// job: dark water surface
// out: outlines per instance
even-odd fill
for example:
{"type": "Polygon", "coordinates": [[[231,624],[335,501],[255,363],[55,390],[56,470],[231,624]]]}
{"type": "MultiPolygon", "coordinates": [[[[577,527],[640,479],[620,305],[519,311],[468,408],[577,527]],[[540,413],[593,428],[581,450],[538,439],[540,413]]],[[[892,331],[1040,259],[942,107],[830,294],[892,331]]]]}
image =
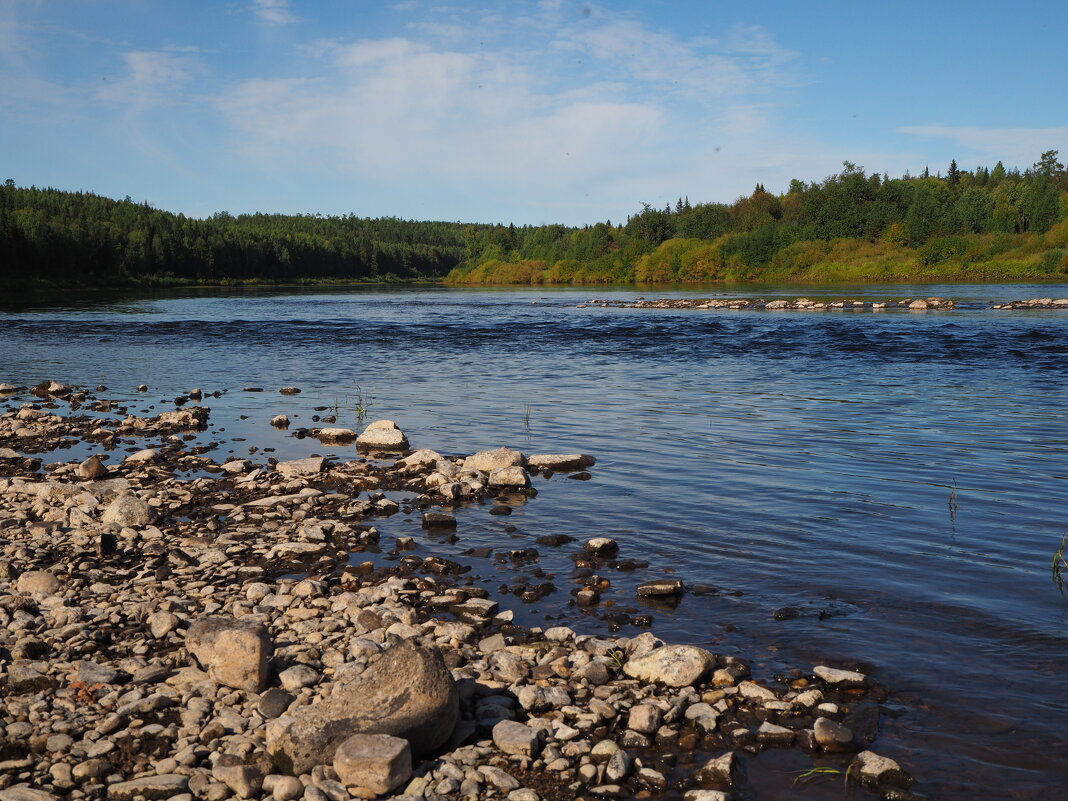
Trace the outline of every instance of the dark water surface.
{"type": "MultiPolygon", "coordinates": [[[[35,383],[46,378],[111,389],[101,396],[135,401],[133,411],[196,387],[229,392],[212,400],[212,439],[241,455],[253,444],[275,448],[279,459],[330,452],[347,459],[354,454],[270,429],[269,417],[285,411],[297,426],[311,426],[312,406],[341,405],[338,425],[356,426],[351,410],[359,394],[373,397],[370,416],[396,419],[414,445],[457,455],[504,444],[532,453],[585,451],[599,458],[589,482],[538,479],[539,496],[507,517],[489,516],[487,506],[462,509],[456,546],[421,542],[421,549],[456,556],[469,547],[524,548],[545,533],[615,537],[624,557],[649,560],[647,571],[613,573],[606,598],[653,615],[657,635],[751,658],[758,678],[822,663],[865,666],[889,691],[900,716],[884,718],[875,751],[897,759],[921,780],[916,789],[939,799],[1068,798],[1068,603],[1050,579],[1051,556],[1068,528],[1068,311],[987,311],[985,302],[1068,295],[1066,286],[812,288],[807,296],[882,300],[940,295],[964,302],[966,309],[942,312],[739,312],[574,308],[588,297],[634,298],[642,292],[611,290],[400,290],[89,297],[50,304],[0,303],[0,381],[35,383]],[[685,597],[674,610],[635,603],[634,585],[672,572],[692,585],[714,585],[720,594],[685,597]],[[278,386],[301,386],[298,397],[279,396],[278,386]],[[798,611],[790,621],[774,618],[784,606],[798,611]],[[142,381],[152,387],[147,397],[132,393],[142,381]],[[240,392],[245,385],[266,387],[261,395],[240,392]]],[[[568,606],[573,571],[568,548],[542,548],[540,563],[520,569],[491,559],[469,559],[490,590],[547,571],[559,590],[533,606],[502,597],[528,625],[561,619],[583,630],[605,630],[606,622],[568,606]]],[[[754,798],[842,798],[841,786],[790,790],[789,776],[754,783],[754,798]]],[[[730,295],[795,298],[807,291],[764,287],[730,295]]],[[[400,517],[382,521],[383,533],[412,533],[400,517]]]]}

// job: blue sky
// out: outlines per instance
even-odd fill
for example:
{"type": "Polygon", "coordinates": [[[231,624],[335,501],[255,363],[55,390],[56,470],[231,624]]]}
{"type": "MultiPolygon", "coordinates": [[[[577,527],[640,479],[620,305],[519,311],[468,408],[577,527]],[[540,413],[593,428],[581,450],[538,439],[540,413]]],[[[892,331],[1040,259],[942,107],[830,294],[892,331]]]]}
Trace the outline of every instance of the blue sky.
{"type": "Polygon", "coordinates": [[[193,216],[261,211],[520,223],[621,221],[644,203],[730,201],[758,184],[783,192],[791,179],[818,180],[839,170],[844,159],[890,175],[945,168],[953,157],[965,168],[998,161],[1026,168],[1046,149],[1068,153],[1067,48],[1068,4],[1051,2],[760,2],[574,2],[563,0],[458,3],[267,0],[152,2],[148,0],[0,0],[0,180],[123,196],[193,216]]]}

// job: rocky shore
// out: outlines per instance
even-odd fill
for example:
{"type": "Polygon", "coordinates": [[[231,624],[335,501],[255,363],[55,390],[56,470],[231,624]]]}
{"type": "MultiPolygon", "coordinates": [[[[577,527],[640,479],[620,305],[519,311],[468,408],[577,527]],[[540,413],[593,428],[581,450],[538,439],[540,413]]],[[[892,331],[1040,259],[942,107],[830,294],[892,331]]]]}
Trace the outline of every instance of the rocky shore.
{"type": "MultiPolygon", "coordinates": [[[[0,384],[10,409],[0,416],[0,801],[272,798],[278,801],[345,801],[350,798],[467,799],[685,798],[689,801],[744,801],[764,751],[791,749],[819,770],[796,778],[835,778],[885,799],[919,799],[904,768],[877,753],[879,706],[887,693],[869,675],[828,665],[804,666],[782,677],[754,677],[746,661],[687,644],[667,644],[648,631],[632,637],[596,637],[567,626],[523,627],[460,565],[416,545],[423,533],[458,533],[457,508],[479,504],[502,510],[508,497],[536,498],[539,478],[594,469],[595,459],[585,454],[529,455],[505,447],[457,457],[412,447],[393,421],[374,421],[360,433],[340,428],[307,430],[322,442],[355,443],[357,459],[212,460],[209,448],[187,446],[211,416],[207,406],[194,405],[145,418],[85,390],[47,381],[29,391],[0,384]],[[414,515],[411,533],[384,543],[374,522],[400,512],[414,515]],[[54,462],[74,441],[100,448],[87,459],[54,462]],[[372,549],[393,554],[388,566],[360,557],[372,549]],[[400,489],[410,499],[397,502],[386,495],[400,489]]],[[[575,544],[576,606],[597,604],[598,574],[614,565],[619,544],[592,531],[589,541],[575,544]]],[[[682,581],[666,579],[643,583],[639,595],[671,597],[686,591],[682,581]]],[[[179,404],[211,397],[195,389],[179,404]]]]}
{"type": "MultiPolygon", "coordinates": [[[[817,301],[802,297],[791,300],[781,299],[774,300],[735,298],[664,298],[653,300],[638,298],[632,301],[618,300],[591,299],[575,307],[580,308],[596,307],[607,308],[664,309],[686,309],[703,310],[712,309],[790,311],[828,311],[841,310],[864,311],[879,311],[894,309],[917,311],[932,310],[951,310],[957,308],[956,301],[939,297],[913,298],[885,301],[868,301],[849,299],[830,301],[817,301]]],[[[991,304],[985,308],[1000,310],[1068,310],[1068,298],[1035,298],[991,304]]]]}

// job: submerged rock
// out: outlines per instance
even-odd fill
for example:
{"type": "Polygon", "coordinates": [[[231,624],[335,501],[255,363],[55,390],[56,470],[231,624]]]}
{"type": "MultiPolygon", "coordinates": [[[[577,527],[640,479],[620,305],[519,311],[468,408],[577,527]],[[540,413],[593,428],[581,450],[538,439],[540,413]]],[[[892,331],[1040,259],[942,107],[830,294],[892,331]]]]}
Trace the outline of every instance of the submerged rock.
{"type": "Polygon", "coordinates": [[[560,472],[568,472],[593,466],[596,462],[595,457],[585,454],[540,454],[527,457],[528,466],[560,472]]]}
{"type": "Polygon", "coordinates": [[[344,428],[326,428],[318,430],[315,437],[325,444],[342,444],[350,442],[358,438],[356,433],[350,429],[344,428]]]}
{"type": "Polygon", "coordinates": [[[910,787],[914,782],[913,778],[903,770],[896,761],[876,754],[870,751],[864,751],[857,755],[856,759],[852,764],[852,775],[865,784],[874,785],[890,785],[905,788],[910,787]]]}

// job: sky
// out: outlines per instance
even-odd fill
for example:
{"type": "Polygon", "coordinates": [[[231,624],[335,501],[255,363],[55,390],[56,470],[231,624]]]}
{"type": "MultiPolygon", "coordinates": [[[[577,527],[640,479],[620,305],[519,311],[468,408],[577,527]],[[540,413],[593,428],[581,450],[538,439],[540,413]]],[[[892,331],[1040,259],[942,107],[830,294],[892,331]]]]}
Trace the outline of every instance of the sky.
{"type": "Polygon", "coordinates": [[[891,3],[778,0],[651,0],[597,3],[567,0],[459,2],[332,0],[0,0],[0,180],[135,199],[194,217],[255,211],[525,224],[621,222],[648,203],[732,201],[762,183],[771,192],[784,192],[792,178],[817,182],[840,171],[844,160],[893,176],[945,170],[948,164],[1029,167],[1046,149],[1068,154],[1068,3],[902,0],[891,3]]]}

